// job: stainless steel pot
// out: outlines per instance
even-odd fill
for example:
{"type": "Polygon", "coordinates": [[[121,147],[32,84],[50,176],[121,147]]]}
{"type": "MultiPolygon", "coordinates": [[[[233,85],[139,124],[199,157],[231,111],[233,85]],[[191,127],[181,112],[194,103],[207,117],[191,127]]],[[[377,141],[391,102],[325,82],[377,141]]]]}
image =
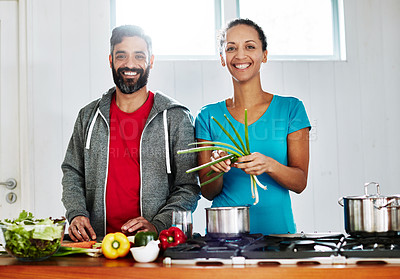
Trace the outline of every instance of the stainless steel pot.
{"type": "Polygon", "coordinates": [[[371,182],[364,185],[364,196],[349,196],[343,197],[338,200],[339,204],[344,207],[344,219],[346,232],[352,235],[385,234],[397,233],[400,232],[400,195],[386,196],[381,195],[380,192],[379,184],[375,182],[371,182]],[[377,193],[373,195],[368,195],[367,187],[371,185],[376,185],[377,193]]]}
{"type": "Polygon", "coordinates": [[[233,238],[250,232],[249,206],[239,206],[235,207],[222,207],[206,208],[206,223],[207,233],[210,237],[221,238],[233,238]]]}

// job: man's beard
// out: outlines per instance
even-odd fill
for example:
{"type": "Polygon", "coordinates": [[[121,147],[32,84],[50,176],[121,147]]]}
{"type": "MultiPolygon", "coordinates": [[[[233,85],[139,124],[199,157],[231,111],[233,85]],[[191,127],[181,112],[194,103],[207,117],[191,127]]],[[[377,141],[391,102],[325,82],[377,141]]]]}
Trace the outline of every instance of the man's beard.
{"type": "Polygon", "coordinates": [[[113,64],[112,69],[112,70],[114,82],[119,89],[120,89],[122,93],[127,94],[131,94],[139,90],[145,86],[147,85],[150,70],[150,66],[147,67],[145,71],[143,69],[139,68],[121,68],[116,71],[114,66],[113,64]],[[133,78],[130,78],[126,80],[125,81],[123,75],[122,77],[122,72],[126,72],[127,71],[135,72],[139,75],[139,79],[135,82],[133,78]]]}

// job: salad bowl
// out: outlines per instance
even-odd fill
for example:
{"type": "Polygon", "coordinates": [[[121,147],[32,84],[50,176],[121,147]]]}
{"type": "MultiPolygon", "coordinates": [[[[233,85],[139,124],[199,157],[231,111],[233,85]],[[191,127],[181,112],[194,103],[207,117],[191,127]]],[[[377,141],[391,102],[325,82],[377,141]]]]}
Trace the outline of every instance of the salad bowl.
{"type": "Polygon", "coordinates": [[[32,214],[23,211],[17,219],[0,221],[0,242],[4,247],[7,253],[21,261],[39,261],[47,259],[55,253],[59,248],[63,239],[65,227],[65,220],[53,220],[49,218],[43,219],[34,219],[32,214]]]}

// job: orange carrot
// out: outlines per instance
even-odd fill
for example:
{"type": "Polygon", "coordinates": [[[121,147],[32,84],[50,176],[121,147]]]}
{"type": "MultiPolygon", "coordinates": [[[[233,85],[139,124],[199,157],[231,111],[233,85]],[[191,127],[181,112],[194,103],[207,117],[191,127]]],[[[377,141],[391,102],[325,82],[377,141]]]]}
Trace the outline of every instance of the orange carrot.
{"type": "Polygon", "coordinates": [[[91,249],[93,245],[97,243],[96,241],[85,241],[81,242],[63,242],[61,245],[65,247],[69,247],[84,248],[91,249]]]}

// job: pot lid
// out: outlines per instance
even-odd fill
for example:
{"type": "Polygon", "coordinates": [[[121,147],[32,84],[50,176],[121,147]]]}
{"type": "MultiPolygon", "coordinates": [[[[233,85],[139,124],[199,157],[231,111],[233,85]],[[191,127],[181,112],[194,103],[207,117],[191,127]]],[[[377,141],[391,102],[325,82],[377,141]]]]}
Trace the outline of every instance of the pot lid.
{"type": "Polygon", "coordinates": [[[393,195],[389,196],[381,195],[380,190],[379,184],[375,182],[364,183],[364,195],[360,196],[346,196],[342,198],[347,199],[357,200],[364,199],[396,199],[400,198],[400,195],[393,195]],[[369,194],[368,193],[368,186],[370,186],[371,185],[375,185],[376,187],[376,193],[371,195],[369,194]]]}
{"type": "Polygon", "coordinates": [[[227,206],[225,207],[217,207],[205,208],[206,211],[210,210],[212,211],[229,210],[236,210],[245,209],[249,209],[250,206],[227,206]]]}
{"type": "Polygon", "coordinates": [[[343,199],[352,200],[359,200],[368,199],[372,200],[381,199],[400,199],[400,195],[390,195],[392,196],[379,195],[373,194],[375,195],[371,195],[365,196],[366,195],[358,196],[344,196],[343,199]]]}

